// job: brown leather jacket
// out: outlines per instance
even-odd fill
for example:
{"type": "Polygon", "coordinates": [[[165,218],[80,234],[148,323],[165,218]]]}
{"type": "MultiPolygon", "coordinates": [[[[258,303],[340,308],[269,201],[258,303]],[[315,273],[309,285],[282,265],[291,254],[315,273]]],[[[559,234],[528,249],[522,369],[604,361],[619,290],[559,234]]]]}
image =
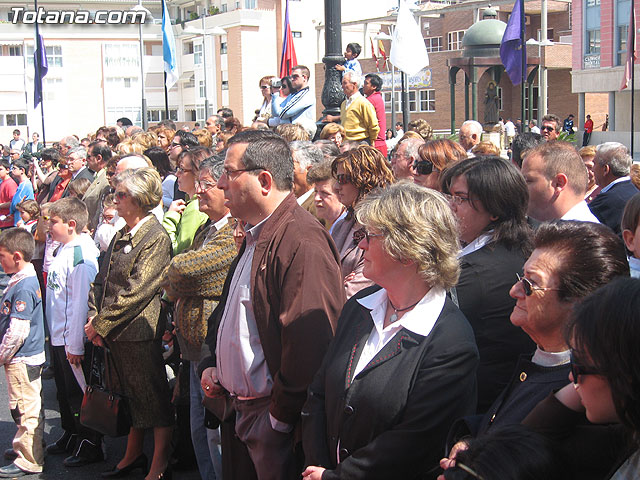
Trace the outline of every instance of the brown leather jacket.
{"type": "MultiPolygon", "coordinates": [[[[251,298],[262,347],[268,367],[274,382],[271,398],[270,412],[277,420],[294,425],[299,421],[301,408],[305,401],[307,389],[320,365],[335,331],[337,320],[345,300],[338,252],[329,234],[315,218],[297,204],[295,197],[291,193],[277,208],[265,223],[257,243],[252,263],[251,298]]],[[[233,276],[238,260],[244,252],[244,245],[232,266],[226,279],[221,301],[210,319],[208,332],[199,369],[216,365],[215,352],[218,328],[228,296],[230,280],[233,276]]]]}

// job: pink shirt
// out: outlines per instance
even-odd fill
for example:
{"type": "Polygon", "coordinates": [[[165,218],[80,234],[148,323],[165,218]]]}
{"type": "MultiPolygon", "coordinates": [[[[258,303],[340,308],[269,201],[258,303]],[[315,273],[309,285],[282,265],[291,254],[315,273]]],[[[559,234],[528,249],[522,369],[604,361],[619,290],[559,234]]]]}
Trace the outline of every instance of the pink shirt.
{"type": "Polygon", "coordinates": [[[380,129],[375,142],[375,148],[379,150],[386,158],[387,154],[387,149],[385,140],[386,132],[386,116],[383,98],[381,92],[375,92],[366,98],[374,107],[379,124],[380,129]]]}
{"type": "MultiPolygon", "coordinates": [[[[5,180],[0,183],[0,203],[12,202],[11,201],[17,189],[17,184],[12,178],[8,176],[5,180]]],[[[13,227],[13,219],[9,219],[11,220],[0,221],[0,228],[9,227],[13,227]]],[[[8,216],[10,212],[10,207],[0,209],[0,215],[4,215],[8,216]]]]}

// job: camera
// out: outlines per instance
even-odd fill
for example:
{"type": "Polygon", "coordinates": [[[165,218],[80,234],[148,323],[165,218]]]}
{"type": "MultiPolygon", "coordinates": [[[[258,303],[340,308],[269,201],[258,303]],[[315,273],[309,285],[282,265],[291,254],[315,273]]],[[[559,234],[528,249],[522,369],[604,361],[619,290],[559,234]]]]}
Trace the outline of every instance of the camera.
{"type": "Polygon", "coordinates": [[[271,88],[281,88],[281,80],[279,79],[275,78],[271,80],[271,88]]]}

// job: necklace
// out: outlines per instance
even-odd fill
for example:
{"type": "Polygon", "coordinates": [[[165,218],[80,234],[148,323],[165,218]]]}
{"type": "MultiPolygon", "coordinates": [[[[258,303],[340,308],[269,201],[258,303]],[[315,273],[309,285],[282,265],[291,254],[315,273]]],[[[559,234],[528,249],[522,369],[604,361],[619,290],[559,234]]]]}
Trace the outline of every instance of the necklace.
{"type": "Polygon", "coordinates": [[[398,319],[398,313],[406,311],[414,307],[419,303],[421,299],[416,302],[413,304],[407,307],[399,309],[394,306],[390,299],[388,297],[388,301],[391,307],[393,308],[394,312],[390,317],[389,321],[392,323],[396,322],[398,319]]]}

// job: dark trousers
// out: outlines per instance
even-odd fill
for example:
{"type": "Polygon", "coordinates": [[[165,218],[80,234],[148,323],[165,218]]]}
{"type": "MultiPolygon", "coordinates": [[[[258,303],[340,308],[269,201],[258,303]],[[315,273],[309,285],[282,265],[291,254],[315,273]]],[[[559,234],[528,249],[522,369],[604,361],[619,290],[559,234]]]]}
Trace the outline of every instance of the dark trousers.
{"type": "Polygon", "coordinates": [[[584,132],[582,145],[583,147],[588,145],[590,140],[591,134],[591,132],[584,132]]]}
{"type": "MultiPolygon", "coordinates": [[[[57,398],[59,405],[61,420],[61,425],[64,430],[71,434],[77,434],[79,438],[78,446],[80,441],[85,439],[99,446],[103,435],[80,424],[80,410],[82,403],[84,393],[80,387],[66,357],[65,346],[53,346],[53,359],[54,376],[57,392],[57,398]]],[[[85,358],[83,362],[83,368],[86,380],[90,361],[93,346],[90,343],[85,346],[85,358]]]]}

